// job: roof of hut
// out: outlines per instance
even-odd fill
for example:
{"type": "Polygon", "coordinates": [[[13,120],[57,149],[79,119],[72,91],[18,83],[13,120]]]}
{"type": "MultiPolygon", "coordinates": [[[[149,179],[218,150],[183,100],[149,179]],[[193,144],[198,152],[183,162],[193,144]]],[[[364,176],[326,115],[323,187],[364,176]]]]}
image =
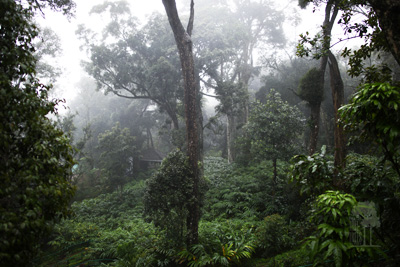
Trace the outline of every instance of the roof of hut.
{"type": "Polygon", "coordinates": [[[142,156],[140,160],[142,161],[151,162],[163,162],[161,161],[165,158],[165,154],[153,148],[151,148],[142,152],[142,156]]]}

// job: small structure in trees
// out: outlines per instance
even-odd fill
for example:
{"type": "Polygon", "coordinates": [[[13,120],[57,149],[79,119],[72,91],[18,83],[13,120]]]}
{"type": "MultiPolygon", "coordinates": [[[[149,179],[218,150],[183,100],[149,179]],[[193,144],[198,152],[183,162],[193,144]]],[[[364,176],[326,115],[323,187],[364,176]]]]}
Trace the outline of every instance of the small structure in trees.
{"type": "Polygon", "coordinates": [[[140,160],[140,168],[144,170],[150,169],[157,168],[161,165],[162,162],[165,157],[165,154],[153,148],[150,148],[144,151],[143,150],[140,160]]]}

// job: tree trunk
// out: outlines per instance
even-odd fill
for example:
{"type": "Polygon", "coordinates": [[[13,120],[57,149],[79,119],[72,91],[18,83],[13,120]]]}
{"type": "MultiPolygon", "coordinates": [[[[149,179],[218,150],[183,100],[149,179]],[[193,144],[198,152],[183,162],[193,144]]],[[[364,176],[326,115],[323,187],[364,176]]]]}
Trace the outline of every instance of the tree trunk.
{"type": "Polygon", "coordinates": [[[178,130],[179,128],[179,122],[178,117],[176,111],[169,107],[170,106],[165,105],[164,107],[167,113],[171,119],[173,127],[174,130],[178,130]]]}
{"type": "MultiPolygon", "coordinates": [[[[203,130],[203,117],[201,101],[202,101],[202,95],[200,92],[200,87],[201,89],[200,82],[200,75],[198,69],[196,69],[196,87],[197,103],[196,108],[197,106],[197,112],[198,116],[197,116],[198,142],[198,162],[203,162],[204,155],[203,130]]],[[[204,171],[203,164],[199,169],[199,177],[203,177],[204,171]]]]}
{"type": "Polygon", "coordinates": [[[369,0],[370,3],[377,16],[379,23],[380,27],[384,33],[389,49],[399,65],[400,65],[400,11],[400,0],[369,0]]]}
{"type": "Polygon", "coordinates": [[[193,28],[194,10],[194,4],[193,0],[191,2],[190,16],[187,30],[185,30],[178,15],[175,0],[163,0],[163,2],[175,39],[180,57],[181,64],[184,83],[184,96],[187,142],[187,151],[189,162],[193,172],[193,177],[189,177],[193,180],[193,202],[189,204],[187,223],[187,245],[189,246],[198,243],[198,225],[200,216],[199,197],[199,179],[200,181],[198,162],[199,157],[198,144],[198,116],[201,114],[197,114],[197,93],[192,45],[191,33],[193,28]]]}
{"type": "Polygon", "coordinates": [[[338,109],[343,105],[344,101],[344,85],[340,73],[337,61],[334,55],[329,51],[329,59],[330,79],[330,83],[332,92],[332,96],[334,109],[335,124],[334,133],[334,145],[335,149],[334,154],[334,165],[337,171],[341,168],[345,168],[346,146],[346,142],[345,135],[343,130],[343,126],[338,123],[339,118],[338,113],[338,109]]]}
{"type": "Polygon", "coordinates": [[[154,144],[151,131],[150,127],[146,127],[147,137],[147,146],[148,150],[150,148],[154,148],[154,144]]]}
{"type": "Polygon", "coordinates": [[[320,111],[321,102],[313,104],[310,107],[311,111],[310,118],[311,122],[310,137],[310,142],[309,140],[310,145],[309,152],[310,150],[310,155],[313,155],[315,153],[317,146],[318,137],[319,131],[320,111]]]}
{"type": "Polygon", "coordinates": [[[231,114],[227,114],[227,154],[228,162],[230,163],[234,162],[235,158],[234,143],[236,133],[235,116],[234,116],[231,114]]]}
{"type": "MultiPolygon", "coordinates": [[[[325,77],[325,73],[326,67],[328,60],[328,56],[330,45],[331,32],[338,13],[338,8],[334,4],[336,0],[329,0],[325,8],[325,16],[323,24],[323,40],[322,48],[324,53],[320,61],[320,65],[319,69],[321,74],[320,80],[320,84],[322,84],[322,91],[324,85],[325,77]]],[[[319,132],[319,128],[320,112],[321,102],[317,103],[310,103],[311,109],[311,123],[310,146],[310,155],[314,154],[316,150],[317,146],[318,136],[319,132]]]]}

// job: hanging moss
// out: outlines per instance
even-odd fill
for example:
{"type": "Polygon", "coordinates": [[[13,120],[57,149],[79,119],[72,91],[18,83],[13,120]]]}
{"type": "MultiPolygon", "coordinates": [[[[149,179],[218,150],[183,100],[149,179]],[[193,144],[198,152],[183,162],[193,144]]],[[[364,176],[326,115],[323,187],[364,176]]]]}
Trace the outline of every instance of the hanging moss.
{"type": "Polygon", "coordinates": [[[322,76],[323,78],[323,74],[319,69],[315,68],[312,68],[306,73],[300,81],[299,87],[298,90],[298,94],[301,98],[302,99],[306,101],[311,105],[322,102],[324,96],[324,92],[323,88],[324,86],[322,76]]]}

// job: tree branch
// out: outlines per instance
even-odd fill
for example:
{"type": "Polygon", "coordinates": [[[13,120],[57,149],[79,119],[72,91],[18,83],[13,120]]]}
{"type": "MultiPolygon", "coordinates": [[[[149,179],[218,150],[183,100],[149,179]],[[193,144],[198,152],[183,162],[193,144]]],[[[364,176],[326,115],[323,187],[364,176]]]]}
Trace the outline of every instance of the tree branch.
{"type": "Polygon", "coordinates": [[[180,41],[180,39],[187,39],[185,36],[190,37],[184,28],[179,17],[176,7],[176,3],[175,0],[162,0],[162,1],[164,5],[171,28],[174,34],[174,36],[178,44],[180,41]]]}
{"type": "Polygon", "coordinates": [[[201,78],[200,77],[201,82],[202,82],[208,87],[212,87],[210,88],[216,89],[216,86],[215,86],[201,78]]]}
{"type": "Polygon", "coordinates": [[[190,17],[188,22],[187,31],[188,35],[190,36],[192,35],[194,20],[194,2],[195,1],[191,0],[190,11],[190,17]]]}
{"type": "Polygon", "coordinates": [[[218,96],[212,95],[207,94],[203,92],[200,92],[202,95],[215,98],[218,98],[218,96]]]}

